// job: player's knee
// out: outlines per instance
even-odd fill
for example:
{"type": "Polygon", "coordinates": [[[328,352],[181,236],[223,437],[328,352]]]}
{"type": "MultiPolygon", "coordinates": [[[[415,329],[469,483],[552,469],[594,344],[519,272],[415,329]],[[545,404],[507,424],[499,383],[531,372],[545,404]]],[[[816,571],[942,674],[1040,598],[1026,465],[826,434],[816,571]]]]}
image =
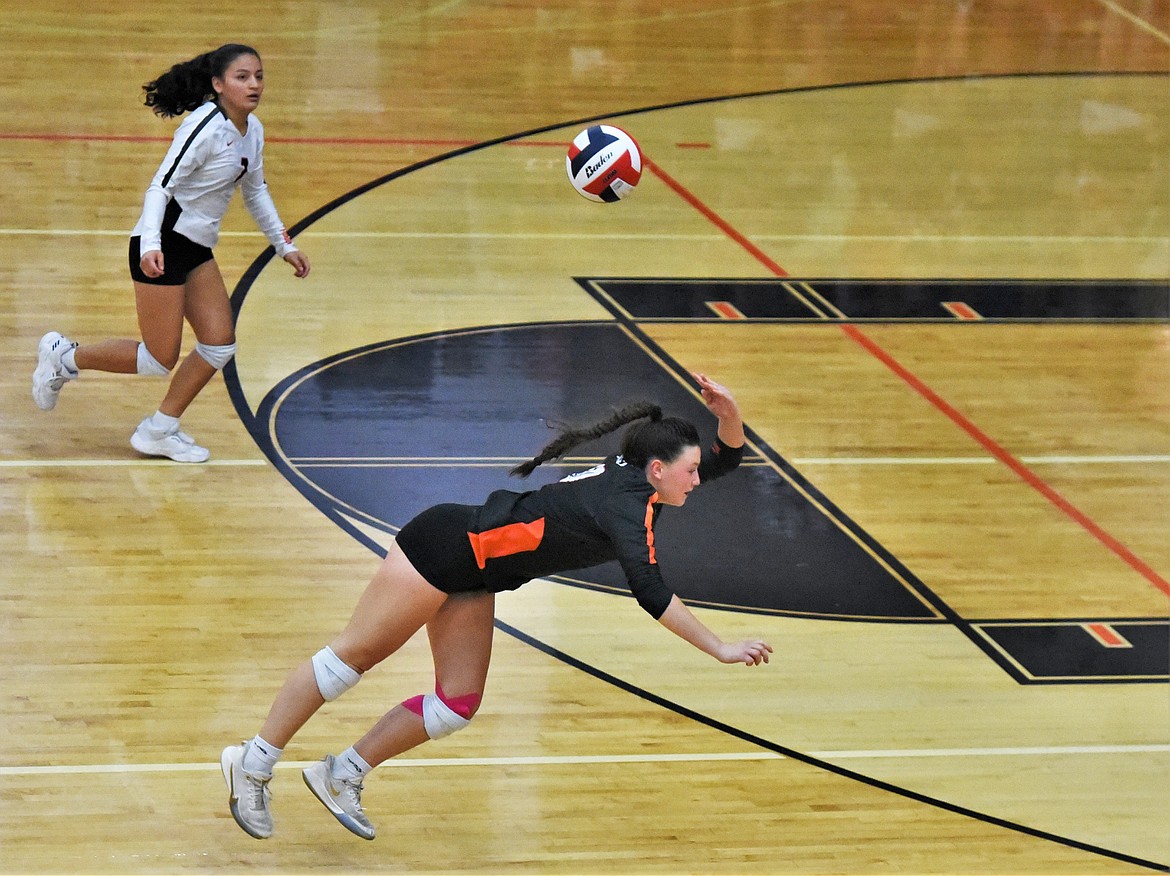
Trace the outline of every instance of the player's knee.
{"type": "Polygon", "coordinates": [[[423,717],[425,730],[431,739],[443,738],[467,727],[478,710],[482,697],[478,692],[452,697],[447,696],[440,686],[436,685],[436,692],[418,696],[404,702],[404,707],[423,717]]]}
{"type": "Polygon", "coordinates": [[[361,674],[343,660],[329,647],[324,647],[312,657],[312,666],[317,686],[323,698],[327,701],[332,701],[356,685],[361,678],[361,674]]]}
{"type": "Polygon", "coordinates": [[[235,354],[237,345],[233,342],[223,345],[211,345],[197,342],[195,349],[200,356],[217,370],[222,369],[235,354]]]}
{"type": "Polygon", "coordinates": [[[137,371],[138,375],[161,376],[168,375],[176,362],[173,358],[169,365],[165,365],[156,358],[149,350],[144,342],[139,342],[137,349],[137,371]]]}

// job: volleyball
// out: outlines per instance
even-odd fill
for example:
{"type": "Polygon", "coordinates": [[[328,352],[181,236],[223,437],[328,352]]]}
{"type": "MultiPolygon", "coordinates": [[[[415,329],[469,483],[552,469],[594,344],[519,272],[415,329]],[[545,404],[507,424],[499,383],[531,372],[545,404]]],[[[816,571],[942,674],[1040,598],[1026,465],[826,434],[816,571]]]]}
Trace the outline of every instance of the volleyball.
{"type": "Polygon", "coordinates": [[[573,139],[566,157],[566,170],[573,187],[583,196],[594,201],[612,203],[620,200],[632,193],[641,176],[642,160],[638,145],[631,136],[622,129],[609,125],[594,125],[582,131],[573,139]]]}

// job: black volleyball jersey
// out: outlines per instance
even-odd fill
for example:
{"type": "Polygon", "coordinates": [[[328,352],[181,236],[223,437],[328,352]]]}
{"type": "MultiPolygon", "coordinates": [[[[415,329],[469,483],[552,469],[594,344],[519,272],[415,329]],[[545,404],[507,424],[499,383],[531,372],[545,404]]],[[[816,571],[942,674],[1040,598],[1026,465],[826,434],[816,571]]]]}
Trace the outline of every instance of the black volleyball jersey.
{"type": "MultiPolygon", "coordinates": [[[[611,456],[599,465],[525,494],[501,489],[491,494],[475,515],[468,535],[487,590],[495,592],[513,589],[532,579],[618,559],[637,602],[657,620],[667,608],[673,594],[664,582],[655,555],[653,525],[661,509],[657,494],[641,469],[626,463],[621,456],[611,456]]],[[[720,476],[739,466],[744,449],[730,447],[717,438],[711,449],[703,453],[698,471],[701,483],[720,476]]]]}

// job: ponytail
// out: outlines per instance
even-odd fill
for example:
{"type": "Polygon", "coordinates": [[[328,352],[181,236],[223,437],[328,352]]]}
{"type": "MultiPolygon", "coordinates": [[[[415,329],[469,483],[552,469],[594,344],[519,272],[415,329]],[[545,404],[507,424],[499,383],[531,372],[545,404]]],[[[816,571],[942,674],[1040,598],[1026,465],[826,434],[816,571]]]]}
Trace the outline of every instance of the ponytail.
{"type": "Polygon", "coordinates": [[[237,57],[247,54],[259,58],[258,52],[249,46],[238,44],[227,44],[215,50],[198,56],[190,60],[176,64],[156,79],[143,86],[145,105],[162,117],[174,117],[195,109],[207,101],[216,98],[216,93],[211,82],[213,78],[222,78],[231,64],[237,57]]]}
{"type": "Polygon", "coordinates": [[[512,469],[510,473],[515,476],[526,477],[543,463],[560,457],[573,448],[586,441],[598,438],[614,431],[622,426],[640,419],[647,418],[653,423],[662,419],[662,412],[659,406],[646,402],[640,402],[628,406],[614,412],[610,417],[587,428],[566,430],[550,443],[534,458],[512,469]]]}

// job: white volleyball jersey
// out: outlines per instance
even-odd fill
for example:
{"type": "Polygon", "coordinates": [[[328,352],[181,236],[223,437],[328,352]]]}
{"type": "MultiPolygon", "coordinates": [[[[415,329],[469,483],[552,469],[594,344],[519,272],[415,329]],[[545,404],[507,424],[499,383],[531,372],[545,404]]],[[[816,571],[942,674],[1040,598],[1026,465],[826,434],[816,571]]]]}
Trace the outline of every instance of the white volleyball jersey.
{"type": "Polygon", "coordinates": [[[207,102],[189,114],[176,130],[172,144],[145,195],[143,211],[132,233],[141,237],[141,253],[161,249],[161,230],[167,205],[173,199],[181,209],[174,230],[193,241],[210,248],[217,244],[221,222],[237,185],[241,188],[246,207],[280,257],[297,249],[286,233],[267,188],[263,174],[263,126],[255,116],[249,114],[246,134],[241,134],[216,103],[207,102]]]}

